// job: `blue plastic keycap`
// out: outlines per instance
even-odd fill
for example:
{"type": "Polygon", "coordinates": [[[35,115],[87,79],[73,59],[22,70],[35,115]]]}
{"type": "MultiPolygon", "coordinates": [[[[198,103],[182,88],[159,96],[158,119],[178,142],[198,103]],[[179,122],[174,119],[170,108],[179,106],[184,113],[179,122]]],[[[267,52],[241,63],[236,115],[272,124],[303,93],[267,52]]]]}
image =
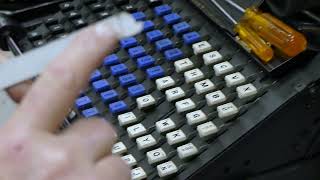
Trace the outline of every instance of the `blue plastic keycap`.
{"type": "Polygon", "coordinates": [[[93,107],[94,108],[87,109],[83,111],[82,112],[83,116],[86,118],[95,117],[93,116],[98,116],[100,114],[97,108],[93,107]]]}
{"type": "Polygon", "coordinates": [[[156,66],[151,68],[150,68],[146,70],[147,75],[149,79],[153,79],[162,77],[166,74],[165,73],[162,67],[160,66],[156,66]]]}
{"type": "Polygon", "coordinates": [[[199,33],[195,32],[191,32],[183,35],[183,39],[185,44],[190,45],[200,41],[201,39],[201,37],[199,33]]]}
{"type": "Polygon", "coordinates": [[[135,19],[138,21],[142,21],[146,19],[146,17],[145,13],[141,12],[134,12],[136,13],[132,13],[132,15],[134,18],[135,19]]]}
{"type": "Polygon", "coordinates": [[[90,98],[88,96],[85,96],[81,97],[77,99],[76,98],[75,104],[76,108],[80,110],[85,109],[92,106],[92,102],[90,98]]]}
{"type": "Polygon", "coordinates": [[[165,56],[167,61],[175,61],[183,58],[184,54],[183,53],[180,49],[176,48],[172,49],[171,49],[164,52],[165,56]]]}
{"type": "Polygon", "coordinates": [[[163,39],[156,42],[155,43],[157,51],[160,51],[161,52],[165,50],[173,48],[174,44],[173,43],[170,39],[166,38],[167,39],[163,39]]]}
{"type": "Polygon", "coordinates": [[[106,103],[110,103],[118,100],[118,93],[114,90],[111,90],[104,92],[100,94],[101,97],[103,102],[106,103]]]}
{"type": "Polygon", "coordinates": [[[152,31],[146,33],[146,34],[148,42],[153,42],[161,39],[165,37],[164,36],[163,32],[162,32],[159,30],[154,30],[152,31]]]}
{"type": "Polygon", "coordinates": [[[187,32],[191,30],[191,26],[186,22],[183,22],[173,25],[173,29],[174,33],[175,34],[179,35],[187,32]]]}
{"type": "Polygon", "coordinates": [[[154,11],[157,16],[161,16],[171,13],[172,9],[172,7],[166,4],[160,6],[158,6],[154,8],[154,11]]]}
{"type": "Polygon", "coordinates": [[[102,78],[102,74],[99,70],[95,70],[91,75],[90,78],[90,82],[96,81],[101,79],[102,78]]]}
{"type": "Polygon", "coordinates": [[[111,74],[114,76],[122,75],[123,74],[128,73],[128,71],[129,71],[127,66],[124,64],[117,64],[119,65],[115,65],[110,67],[111,71],[111,74]]]}
{"type": "Polygon", "coordinates": [[[137,84],[139,85],[132,86],[128,88],[128,90],[129,96],[133,97],[137,97],[145,94],[145,90],[146,91],[143,85],[141,84],[137,84]]]}
{"type": "Polygon", "coordinates": [[[125,38],[121,40],[120,39],[120,44],[122,48],[126,49],[127,48],[133,47],[138,45],[138,42],[136,38],[132,37],[127,37],[129,38],[125,38]]]}
{"type": "Polygon", "coordinates": [[[105,66],[109,66],[114,65],[120,63],[120,59],[119,58],[116,54],[112,54],[108,56],[104,59],[103,65],[105,66]]]}
{"type": "Polygon", "coordinates": [[[141,57],[137,59],[137,65],[139,69],[144,69],[155,64],[155,60],[152,56],[148,55],[147,56],[141,57]]]}
{"type": "Polygon", "coordinates": [[[155,27],[155,25],[152,21],[148,20],[144,22],[143,31],[145,32],[153,30],[155,27]]]}
{"type": "Polygon", "coordinates": [[[123,101],[119,101],[115,102],[109,105],[109,110],[110,110],[112,114],[118,114],[124,112],[128,110],[128,108],[127,104],[123,101]]]}
{"type": "Polygon", "coordinates": [[[107,80],[103,79],[101,80],[99,80],[92,83],[93,88],[96,92],[100,92],[105,91],[110,89],[110,85],[107,80]]]}
{"type": "Polygon", "coordinates": [[[145,47],[140,46],[136,46],[138,47],[131,48],[128,50],[129,56],[132,58],[137,58],[143,56],[147,55],[146,54],[146,52],[144,48],[145,47]]]}
{"type": "Polygon", "coordinates": [[[181,16],[176,13],[171,13],[173,14],[170,14],[163,16],[164,22],[169,25],[172,25],[177,23],[181,21],[182,17],[181,19],[181,16]]]}
{"type": "Polygon", "coordinates": [[[120,85],[123,87],[127,87],[125,86],[131,85],[137,83],[137,79],[135,75],[133,74],[129,74],[125,75],[119,77],[120,85]]]}

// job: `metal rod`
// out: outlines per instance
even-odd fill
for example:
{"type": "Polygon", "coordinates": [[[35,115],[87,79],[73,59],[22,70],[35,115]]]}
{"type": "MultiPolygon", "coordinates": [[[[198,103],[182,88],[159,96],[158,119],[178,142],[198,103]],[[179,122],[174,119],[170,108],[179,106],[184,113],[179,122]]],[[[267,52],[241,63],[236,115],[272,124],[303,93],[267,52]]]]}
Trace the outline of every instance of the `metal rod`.
{"type": "Polygon", "coordinates": [[[13,38],[9,36],[5,39],[7,40],[8,47],[16,57],[17,56],[24,54],[22,52],[16,43],[13,39],[13,38]]]}
{"type": "Polygon", "coordinates": [[[237,24],[237,22],[224,8],[217,2],[215,1],[217,0],[211,0],[214,5],[229,19],[233,24],[237,24]]]}
{"type": "Polygon", "coordinates": [[[233,1],[231,0],[225,0],[226,2],[238,10],[244,13],[245,13],[245,9],[233,1]]]}
{"type": "Polygon", "coordinates": [[[304,10],[303,13],[314,20],[320,23],[320,17],[313,13],[307,10],[304,10]]]}

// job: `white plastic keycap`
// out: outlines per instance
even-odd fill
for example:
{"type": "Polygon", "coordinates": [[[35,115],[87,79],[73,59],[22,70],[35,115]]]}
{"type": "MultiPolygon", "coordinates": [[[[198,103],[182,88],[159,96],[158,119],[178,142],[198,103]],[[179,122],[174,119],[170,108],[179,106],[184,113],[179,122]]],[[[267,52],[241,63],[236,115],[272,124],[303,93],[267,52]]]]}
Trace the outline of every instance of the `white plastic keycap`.
{"type": "Polygon", "coordinates": [[[118,116],[118,121],[120,126],[123,126],[131,124],[136,122],[137,120],[137,118],[133,112],[128,112],[123,114],[122,114],[118,116]]]}
{"type": "Polygon", "coordinates": [[[217,107],[218,116],[221,118],[224,118],[235,115],[236,114],[240,111],[239,110],[233,103],[228,103],[217,107]]]}
{"type": "Polygon", "coordinates": [[[205,41],[201,41],[203,42],[199,42],[192,45],[193,50],[195,55],[196,55],[210,51],[212,48],[212,46],[209,42],[205,41]]]}
{"type": "Polygon", "coordinates": [[[119,142],[115,144],[114,143],[112,150],[112,154],[119,155],[123,154],[127,152],[127,148],[124,144],[123,142],[119,142]]]}
{"type": "Polygon", "coordinates": [[[153,150],[146,153],[149,165],[150,164],[152,164],[160,162],[166,159],[167,159],[167,155],[162,148],[158,148],[158,149],[153,150]]]}
{"type": "Polygon", "coordinates": [[[126,155],[122,157],[121,156],[122,160],[124,160],[127,164],[128,165],[131,167],[135,166],[137,163],[136,159],[134,158],[132,154],[127,154],[129,155],[126,155]]]}
{"type": "Polygon", "coordinates": [[[162,90],[167,88],[172,87],[175,85],[175,81],[173,80],[171,76],[165,76],[167,77],[160,78],[155,81],[156,83],[157,89],[161,91],[162,90]]]}
{"type": "Polygon", "coordinates": [[[224,74],[228,73],[234,70],[234,68],[232,64],[231,64],[227,61],[214,65],[213,70],[214,68],[215,74],[216,76],[220,76],[224,74]]]}
{"type": "Polygon", "coordinates": [[[213,92],[206,95],[206,99],[208,106],[211,106],[219,104],[227,100],[227,99],[223,92],[219,90],[214,92],[213,92]]]}
{"type": "Polygon", "coordinates": [[[197,147],[193,144],[192,143],[188,143],[188,144],[183,145],[177,148],[178,155],[180,159],[187,159],[195,155],[199,152],[197,147]]]}
{"type": "Polygon", "coordinates": [[[157,169],[159,177],[161,177],[161,178],[169,176],[176,173],[178,170],[177,166],[171,161],[170,161],[163,163],[157,166],[157,169]]]}
{"type": "Polygon", "coordinates": [[[190,70],[184,73],[184,75],[186,83],[190,83],[200,80],[204,78],[204,74],[201,70],[197,68],[197,69],[190,70]]]}
{"type": "Polygon", "coordinates": [[[195,108],[196,108],[196,104],[192,101],[193,100],[189,98],[187,99],[186,99],[176,102],[175,105],[178,113],[180,113],[191,110],[195,108]]]}
{"type": "Polygon", "coordinates": [[[147,135],[137,138],[136,141],[137,145],[139,150],[145,149],[153,146],[157,144],[157,142],[155,138],[151,135],[149,135],[151,134],[147,135]]]}
{"type": "Polygon", "coordinates": [[[196,93],[198,94],[202,94],[213,90],[215,89],[215,85],[213,84],[211,80],[207,79],[200,81],[194,84],[195,90],[196,88],[196,93]]]}
{"type": "Polygon", "coordinates": [[[257,94],[258,92],[257,88],[252,84],[251,83],[249,84],[243,85],[236,88],[237,93],[239,98],[241,99],[253,96],[257,94]]]}
{"type": "Polygon", "coordinates": [[[183,131],[179,129],[179,130],[174,131],[166,134],[166,138],[169,145],[173,145],[184,141],[188,138],[187,137],[183,131]]]}
{"type": "Polygon", "coordinates": [[[166,132],[172,130],[176,128],[176,124],[175,123],[172,119],[168,118],[166,119],[161,120],[157,122],[156,123],[156,129],[158,133],[161,133],[166,132]]]}
{"type": "Polygon", "coordinates": [[[132,169],[131,172],[131,180],[142,180],[147,178],[147,175],[143,168],[139,167],[132,169]]]}
{"type": "Polygon", "coordinates": [[[143,109],[147,108],[156,104],[156,101],[152,95],[147,95],[140,97],[136,99],[137,105],[139,109],[143,109]]]}
{"type": "Polygon", "coordinates": [[[200,123],[206,121],[208,117],[207,116],[202,110],[199,110],[191,112],[187,114],[186,115],[187,121],[189,125],[192,125],[200,123]]]}
{"type": "Polygon", "coordinates": [[[205,123],[197,126],[197,130],[200,137],[202,138],[210,136],[216,134],[219,130],[216,125],[212,122],[211,121],[206,123],[205,123]]]}
{"type": "Polygon", "coordinates": [[[210,52],[203,55],[204,63],[205,65],[209,65],[217,63],[221,61],[222,61],[223,58],[221,54],[217,51],[212,51],[214,52],[210,52]]]}
{"type": "Polygon", "coordinates": [[[230,87],[238,85],[243,83],[247,80],[246,79],[240,72],[238,72],[225,76],[225,78],[224,78],[226,82],[227,87],[230,87]]]}
{"type": "Polygon", "coordinates": [[[186,59],[179,60],[174,63],[175,69],[176,72],[178,73],[183,72],[187,70],[192,69],[194,66],[193,62],[188,58],[184,58],[186,59]]]}
{"type": "Polygon", "coordinates": [[[129,137],[131,138],[135,138],[142,135],[146,133],[147,131],[143,124],[139,123],[140,124],[136,124],[127,128],[127,132],[129,137]]]}
{"type": "Polygon", "coordinates": [[[165,91],[167,101],[171,102],[172,101],[179,99],[183,97],[185,97],[186,94],[185,94],[184,90],[180,87],[176,87],[165,91]]]}

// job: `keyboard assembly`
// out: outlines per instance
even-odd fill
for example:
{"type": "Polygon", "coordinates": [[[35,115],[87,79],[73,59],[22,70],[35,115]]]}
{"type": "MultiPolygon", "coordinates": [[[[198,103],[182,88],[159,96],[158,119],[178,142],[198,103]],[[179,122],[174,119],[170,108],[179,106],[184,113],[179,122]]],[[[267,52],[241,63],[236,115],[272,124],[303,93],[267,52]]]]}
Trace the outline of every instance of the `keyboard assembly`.
{"type": "Polygon", "coordinates": [[[102,65],[92,73],[88,88],[83,90],[75,102],[74,107],[66,121],[66,126],[80,117],[90,118],[96,116],[101,116],[114,125],[118,132],[119,140],[112,149],[112,153],[121,156],[132,169],[132,179],[211,179],[216,178],[225,179],[235,177],[246,177],[304,157],[310,150],[318,124],[312,120],[303,122],[298,120],[303,114],[311,114],[307,119],[316,119],[320,117],[314,108],[320,102],[312,100],[309,110],[303,102],[296,111],[292,111],[293,105],[310,99],[318,99],[319,88],[317,83],[320,73],[314,71],[314,67],[320,67],[319,58],[288,72],[286,76],[276,77],[270,76],[256,61],[223,30],[214,23],[189,1],[149,0],[75,0],[56,3],[43,15],[36,17],[35,13],[27,20],[17,17],[27,34],[16,42],[22,52],[41,46],[57,38],[64,38],[70,33],[121,11],[128,11],[136,20],[144,22],[143,34],[121,40],[115,51],[102,60],[102,65]],[[301,137],[306,144],[306,150],[296,142],[296,134],[300,133],[301,129],[308,131],[310,135],[301,137]],[[268,161],[265,156],[270,152],[271,157],[268,161]],[[298,147],[303,150],[291,150],[298,147]]]}

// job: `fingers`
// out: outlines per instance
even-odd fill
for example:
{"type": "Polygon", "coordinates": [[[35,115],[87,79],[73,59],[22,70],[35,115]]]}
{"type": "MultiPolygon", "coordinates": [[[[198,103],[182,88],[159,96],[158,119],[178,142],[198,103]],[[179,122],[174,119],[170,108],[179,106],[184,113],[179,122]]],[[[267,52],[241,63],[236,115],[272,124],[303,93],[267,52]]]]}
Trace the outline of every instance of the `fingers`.
{"type": "Polygon", "coordinates": [[[98,179],[106,179],[107,176],[109,178],[107,179],[122,180],[129,180],[131,179],[131,175],[130,170],[128,166],[120,157],[114,156],[110,156],[103,159],[99,162],[97,163],[96,168],[96,172],[98,179]]]}
{"type": "Polygon", "coordinates": [[[79,151],[83,151],[91,160],[95,161],[101,158],[110,152],[113,145],[117,139],[116,133],[111,125],[102,119],[84,119],[78,121],[69,128],[64,131],[61,135],[63,141],[67,141],[72,147],[70,148],[75,148],[79,151]]]}

